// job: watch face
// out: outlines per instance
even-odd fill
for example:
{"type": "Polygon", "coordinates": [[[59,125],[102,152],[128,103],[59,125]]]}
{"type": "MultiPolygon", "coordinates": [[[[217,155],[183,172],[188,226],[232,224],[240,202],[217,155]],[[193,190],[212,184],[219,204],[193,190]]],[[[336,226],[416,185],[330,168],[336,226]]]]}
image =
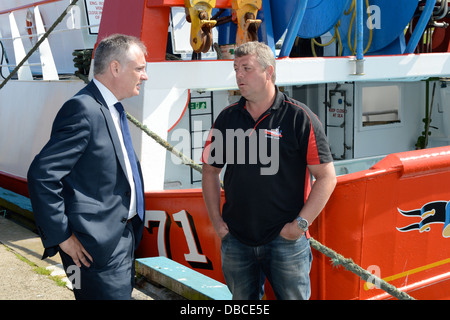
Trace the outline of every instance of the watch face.
{"type": "Polygon", "coordinates": [[[298,220],[298,225],[301,229],[306,230],[308,227],[308,222],[304,219],[298,219],[297,222],[298,220]]]}

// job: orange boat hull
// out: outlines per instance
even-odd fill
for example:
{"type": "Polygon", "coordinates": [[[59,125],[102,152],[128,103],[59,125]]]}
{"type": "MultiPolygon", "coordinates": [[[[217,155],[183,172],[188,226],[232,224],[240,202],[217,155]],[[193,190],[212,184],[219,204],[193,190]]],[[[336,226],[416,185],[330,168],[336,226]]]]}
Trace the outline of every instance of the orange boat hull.
{"type": "MultiPolygon", "coordinates": [[[[450,299],[450,252],[447,248],[450,242],[447,226],[450,210],[442,212],[450,199],[450,146],[430,150],[408,152],[390,155],[369,170],[338,177],[338,184],[328,204],[311,228],[312,237],[366,269],[418,299],[450,299]],[[407,216],[400,212],[419,210],[427,204],[424,214],[407,216]],[[420,228],[400,231],[406,226],[417,224],[425,222],[420,228]]],[[[156,191],[147,194],[148,210],[164,212],[165,220],[151,221],[138,252],[141,257],[156,256],[162,253],[179,262],[219,281],[224,281],[221,270],[220,243],[208,218],[201,190],[156,191]],[[192,257],[204,256],[204,262],[190,261],[192,257]]],[[[311,273],[312,287],[312,299],[382,299],[391,297],[381,290],[367,284],[354,274],[340,267],[333,267],[329,258],[314,250],[314,259],[311,273]]]]}
{"type": "MultiPolygon", "coordinates": [[[[370,169],[338,177],[337,186],[328,204],[311,228],[312,237],[332,249],[417,299],[450,299],[450,204],[450,146],[432,149],[391,154],[370,169]]],[[[225,282],[221,271],[220,240],[215,233],[209,220],[200,189],[147,192],[146,227],[141,244],[137,252],[138,257],[147,257],[163,255],[219,281],[225,282]]],[[[354,274],[341,267],[333,267],[329,258],[313,249],[314,259],[311,272],[312,299],[388,299],[392,297],[383,291],[367,284],[354,274]]],[[[0,177],[0,186],[23,195],[28,196],[26,180],[2,173],[0,177]]],[[[273,297],[269,286],[267,298],[273,297]]]]}

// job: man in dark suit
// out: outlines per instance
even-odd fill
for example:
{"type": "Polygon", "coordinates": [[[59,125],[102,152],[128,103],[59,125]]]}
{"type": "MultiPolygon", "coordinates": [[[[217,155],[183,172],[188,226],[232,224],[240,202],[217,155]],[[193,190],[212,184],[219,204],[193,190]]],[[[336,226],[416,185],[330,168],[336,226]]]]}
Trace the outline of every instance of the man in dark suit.
{"type": "Polygon", "coordinates": [[[134,281],[134,250],[141,239],[143,228],[142,216],[145,211],[143,200],[144,191],[140,166],[133,151],[128,156],[126,148],[126,137],[122,136],[124,130],[120,122],[120,107],[116,110],[118,101],[139,94],[141,83],[148,79],[146,72],[145,47],[137,38],[116,34],[103,39],[97,46],[94,62],[94,79],[84,88],[62,106],[54,121],[50,139],[33,161],[28,172],[28,186],[36,222],[45,250],[43,258],[60,253],[67,274],[74,284],[74,294],[77,299],[130,299],[134,281]],[[133,168],[137,174],[133,178],[133,168]]]}

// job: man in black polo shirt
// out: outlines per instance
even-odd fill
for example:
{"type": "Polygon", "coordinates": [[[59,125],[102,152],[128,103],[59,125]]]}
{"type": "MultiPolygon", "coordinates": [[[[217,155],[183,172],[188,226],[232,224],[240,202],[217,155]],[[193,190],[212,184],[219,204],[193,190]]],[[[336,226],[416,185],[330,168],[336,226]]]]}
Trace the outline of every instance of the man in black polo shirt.
{"type": "Polygon", "coordinates": [[[275,86],[275,58],[270,48],[263,43],[249,42],[236,49],[234,65],[237,83],[243,97],[240,101],[224,109],[217,118],[211,131],[203,152],[203,194],[210,218],[217,234],[222,240],[222,268],[226,282],[235,299],[259,299],[263,297],[265,277],[269,279],[277,299],[310,299],[310,285],[309,274],[312,258],[307,232],[308,227],[321,212],[335,187],[336,177],[328,144],[321,123],[308,107],[288,97],[275,86]],[[224,179],[225,201],[221,215],[220,204],[220,185],[219,174],[227,163],[224,179]],[[317,179],[311,189],[309,172],[317,179]]]}

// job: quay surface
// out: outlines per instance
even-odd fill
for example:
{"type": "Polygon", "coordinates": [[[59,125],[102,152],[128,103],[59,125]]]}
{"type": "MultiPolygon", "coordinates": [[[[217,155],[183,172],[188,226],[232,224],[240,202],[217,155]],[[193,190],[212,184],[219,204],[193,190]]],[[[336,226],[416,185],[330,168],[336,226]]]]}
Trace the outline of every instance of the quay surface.
{"type": "MultiPolygon", "coordinates": [[[[35,269],[38,267],[50,270],[52,276],[58,276],[62,278],[65,276],[59,255],[41,261],[43,250],[42,242],[37,234],[2,215],[0,217],[0,300],[74,300],[74,295],[70,288],[58,285],[50,276],[43,274],[39,274],[35,269]]],[[[144,279],[140,279],[136,283],[135,289],[133,290],[132,299],[137,300],[165,300],[180,299],[175,294],[164,288],[154,286],[144,279]]]]}

